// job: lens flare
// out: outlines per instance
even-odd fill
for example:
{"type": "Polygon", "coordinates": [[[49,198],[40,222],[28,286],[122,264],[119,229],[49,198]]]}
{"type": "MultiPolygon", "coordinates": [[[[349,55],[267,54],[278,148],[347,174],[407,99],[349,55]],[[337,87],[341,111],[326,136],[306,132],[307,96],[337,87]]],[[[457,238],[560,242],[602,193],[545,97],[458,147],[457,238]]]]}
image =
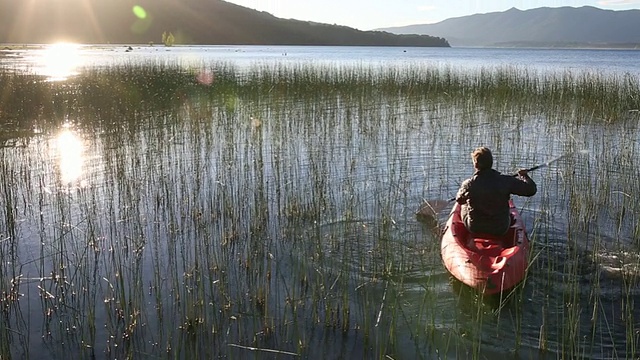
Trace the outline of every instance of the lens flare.
{"type": "Polygon", "coordinates": [[[134,22],[132,23],[130,28],[133,34],[144,34],[148,31],[152,24],[153,20],[153,16],[146,11],[143,7],[139,5],[135,5],[132,9],[133,14],[136,18],[134,22]]]}
{"type": "Polygon", "coordinates": [[[147,13],[145,9],[141,6],[137,5],[134,5],[132,10],[135,16],[140,19],[144,19],[147,17],[147,13]]]}
{"type": "Polygon", "coordinates": [[[210,85],[213,83],[214,79],[214,75],[211,71],[205,70],[199,72],[196,76],[196,80],[201,84],[206,85],[210,85]]]}

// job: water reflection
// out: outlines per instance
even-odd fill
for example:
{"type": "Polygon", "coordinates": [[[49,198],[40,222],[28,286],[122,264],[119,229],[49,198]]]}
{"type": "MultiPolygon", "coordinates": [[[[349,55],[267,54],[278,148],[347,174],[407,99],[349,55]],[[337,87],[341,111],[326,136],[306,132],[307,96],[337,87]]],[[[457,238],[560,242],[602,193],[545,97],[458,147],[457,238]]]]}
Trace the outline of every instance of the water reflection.
{"type": "MultiPolygon", "coordinates": [[[[59,170],[60,179],[63,184],[67,185],[77,183],[81,176],[83,171],[83,143],[81,139],[69,129],[65,128],[55,137],[55,156],[59,170]]],[[[86,185],[83,180],[79,185],[82,186],[86,185]]]]}
{"type": "Polygon", "coordinates": [[[80,49],[81,45],[70,43],[56,43],[48,46],[44,51],[41,58],[37,62],[38,72],[42,75],[46,76],[50,81],[64,81],[69,77],[77,74],[77,70],[82,64],[82,60],[80,54],[80,49]]]}

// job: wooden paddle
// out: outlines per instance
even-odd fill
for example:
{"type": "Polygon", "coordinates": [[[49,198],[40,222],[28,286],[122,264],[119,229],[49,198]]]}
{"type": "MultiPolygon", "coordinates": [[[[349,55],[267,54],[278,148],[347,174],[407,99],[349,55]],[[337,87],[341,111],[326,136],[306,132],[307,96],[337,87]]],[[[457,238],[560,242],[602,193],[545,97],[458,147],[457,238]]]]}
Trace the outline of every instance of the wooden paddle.
{"type": "MultiPolygon", "coordinates": [[[[426,201],[415,213],[418,220],[425,222],[430,222],[437,221],[438,214],[450,206],[455,201],[455,197],[447,200],[440,199],[426,201]]],[[[570,154],[564,154],[553,159],[545,163],[537,165],[526,170],[529,172],[542,168],[546,167],[555,162],[565,157],[570,154]]],[[[518,174],[514,174],[513,176],[518,176],[518,174]]]]}

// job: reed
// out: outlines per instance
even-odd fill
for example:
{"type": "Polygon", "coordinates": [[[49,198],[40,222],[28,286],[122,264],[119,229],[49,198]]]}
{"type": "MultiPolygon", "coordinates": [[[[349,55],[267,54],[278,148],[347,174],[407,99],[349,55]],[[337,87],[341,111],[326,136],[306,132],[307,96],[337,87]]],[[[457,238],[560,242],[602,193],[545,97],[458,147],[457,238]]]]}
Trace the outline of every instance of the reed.
{"type": "MultiPolygon", "coordinates": [[[[185,69],[179,64],[137,64],[131,63],[106,68],[90,69],[65,82],[46,82],[31,74],[16,73],[6,68],[0,69],[0,81],[3,85],[3,93],[0,97],[4,118],[53,120],[64,121],[64,116],[74,116],[77,109],[90,112],[99,119],[105,110],[117,111],[121,115],[137,111],[169,109],[194,97],[225,99],[230,107],[239,96],[255,99],[293,98],[321,99],[338,95],[359,100],[376,101],[379,96],[401,96],[409,101],[431,101],[450,100],[471,104],[471,110],[478,107],[498,109],[506,107],[519,108],[536,113],[548,111],[559,116],[575,111],[581,117],[608,122],[616,121],[639,109],[638,97],[639,87],[638,79],[628,74],[619,76],[599,73],[537,73],[520,67],[485,68],[464,71],[448,67],[413,66],[384,68],[357,66],[327,66],[297,65],[255,66],[249,69],[238,69],[227,63],[217,63],[201,69],[185,69]]],[[[106,124],[114,119],[103,119],[106,124]]]]}
{"type": "Polygon", "coordinates": [[[125,357],[199,358],[258,356],[332,358],[366,358],[533,356],[540,350],[562,357],[637,357],[636,311],[638,206],[631,195],[636,194],[638,79],[589,73],[540,74],[516,67],[467,71],[452,68],[283,65],[242,69],[221,62],[193,70],[172,64],[132,64],[89,70],[64,82],[46,82],[33,75],[1,70],[0,120],[9,131],[3,132],[0,171],[0,253],[1,357],[125,357]],[[493,148],[499,170],[510,171],[568,152],[566,160],[535,176],[542,190],[535,198],[520,202],[533,243],[532,260],[526,281],[515,291],[490,300],[451,283],[439,260],[439,231],[416,222],[412,212],[424,197],[449,198],[469,172],[468,151],[481,143],[493,148]],[[84,150],[80,177],[68,182],[62,174],[63,145],[54,141],[62,125],[80,138],[84,150]],[[47,355],[28,353],[33,345],[45,343],[47,355]]]}

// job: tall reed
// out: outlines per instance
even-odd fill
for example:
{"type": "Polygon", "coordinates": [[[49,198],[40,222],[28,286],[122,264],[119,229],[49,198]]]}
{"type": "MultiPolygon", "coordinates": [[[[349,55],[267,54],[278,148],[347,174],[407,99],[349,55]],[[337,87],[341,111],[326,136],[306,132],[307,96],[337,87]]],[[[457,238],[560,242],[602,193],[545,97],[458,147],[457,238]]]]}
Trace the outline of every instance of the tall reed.
{"type": "Polygon", "coordinates": [[[45,343],[49,357],[153,357],[193,358],[262,356],[335,358],[482,357],[538,353],[538,348],[561,357],[635,357],[638,339],[634,331],[637,259],[630,255],[637,247],[638,209],[631,195],[638,190],[634,109],[638,108],[638,84],[635,78],[584,74],[541,74],[517,67],[463,71],[452,68],[291,66],[255,67],[244,71],[222,62],[199,70],[159,64],[128,65],[89,70],[65,82],[45,82],[32,75],[1,71],[0,117],[8,130],[4,132],[0,178],[0,243],[3,315],[0,356],[27,356],[31,345],[45,343]],[[412,211],[426,197],[449,198],[469,172],[468,151],[481,143],[493,147],[500,170],[509,171],[567,153],[565,161],[535,175],[541,190],[537,197],[520,203],[534,245],[527,280],[514,292],[490,301],[455,284],[440,264],[437,229],[416,222],[412,211]],[[80,180],[63,182],[59,146],[54,140],[63,124],[81,138],[85,156],[80,180]],[[605,254],[614,254],[623,263],[607,264],[605,254]],[[616,265],[620,272],[605,272],[616,265]]]}

